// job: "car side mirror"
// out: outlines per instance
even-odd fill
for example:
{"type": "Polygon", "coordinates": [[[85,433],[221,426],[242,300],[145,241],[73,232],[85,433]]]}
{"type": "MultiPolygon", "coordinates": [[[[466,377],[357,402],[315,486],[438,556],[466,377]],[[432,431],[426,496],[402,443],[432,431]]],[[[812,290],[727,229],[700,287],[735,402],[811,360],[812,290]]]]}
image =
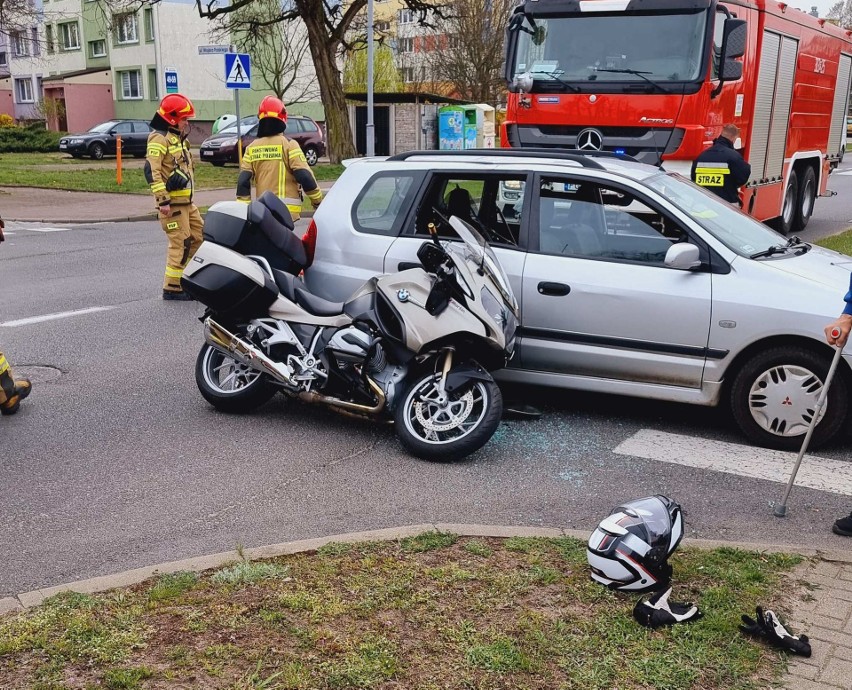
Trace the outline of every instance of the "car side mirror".
{"type": "Polygon", "coordinates": [[[701,266],[700,255],[699,248],[695,245],[687,243],[676,243],[671,246],[666,253],[664,263],[668,267],[680,270],[691,270],[701,266]]]}
{"type": "Polygon", "coordinates": [[[746,51],[747,25],[745,20],[729,18],[725,21],[723,39],[720,74],[720,81],[736,81],[742,77],[743,65],[735,59],[742,57],[746,51]]]}

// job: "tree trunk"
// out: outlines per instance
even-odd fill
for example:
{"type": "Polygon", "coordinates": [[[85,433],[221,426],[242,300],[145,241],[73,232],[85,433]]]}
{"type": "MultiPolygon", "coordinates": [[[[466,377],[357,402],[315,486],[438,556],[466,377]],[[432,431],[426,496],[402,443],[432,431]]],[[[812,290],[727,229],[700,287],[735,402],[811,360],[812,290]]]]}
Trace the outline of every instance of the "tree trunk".
{"type": "Polygon", "coordinates": [[[338,44],[331,42],[325,26],[324,3],[307,0],[295,0],[308,31],[309,43],[326,118],[328,137],[328,155],[332,163],[338,163],[344,159],[357,156],[348,116],[341,76],[336,63],[338,44]]]}

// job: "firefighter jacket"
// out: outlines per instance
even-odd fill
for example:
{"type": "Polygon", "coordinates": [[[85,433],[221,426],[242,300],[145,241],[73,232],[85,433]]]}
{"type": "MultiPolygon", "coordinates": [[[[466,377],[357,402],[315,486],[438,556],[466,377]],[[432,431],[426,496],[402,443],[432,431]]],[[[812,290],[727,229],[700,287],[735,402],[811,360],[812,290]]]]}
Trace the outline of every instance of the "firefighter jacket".
{"type": "Polygon", "coordinates": [[[193,161],[188,141],[172,130],[165,132],[155,130],[148,137],[145,170],[145,177],[156,200],[158,207],[166,204],[179,205],[191,203],[194,184],[193,161]]]}
{"type": "Polygon", "coordinates": [[[282,134],[277,134],[259,138],[246,148],[241,167],[241,173],[237,187],[237,199],[248,202],[251,197],[251,180],[254,176],[257,198],[267,191],[271,191],[283,200],[295,217],[301,212],[302,204],[300,190],[300,186],[304,189],[314,206],[318,206],[322,198],[322,194],[297,142],[289,139],[282,134]]]}
{"type": "Polygon", "coordinates": [[[740,204],[738,189],[748,181],[751,171],[751,167],[728,139],[721,136],[714,140],[712,146],[700,154],[693,164],[691,177],[693,181],[713,192],[725,200],[733,204],[740,204]]]}

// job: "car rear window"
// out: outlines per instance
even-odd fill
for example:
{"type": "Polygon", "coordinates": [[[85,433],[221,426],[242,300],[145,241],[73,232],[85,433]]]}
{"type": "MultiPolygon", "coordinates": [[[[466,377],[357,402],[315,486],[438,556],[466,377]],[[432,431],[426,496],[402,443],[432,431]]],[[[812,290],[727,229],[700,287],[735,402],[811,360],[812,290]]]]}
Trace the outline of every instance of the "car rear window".
{"type": "Polygon", "coordinates": [[[313,132],[317,131],[317,125],[313,121],[309,120],[302,120],[301,123],[302,129],[306,132],[313,132]]]}
{"type": "Polygon", "coordinates": [[[417,171],[395,173],[380,173],[373,177],[366,185],[353,204],[352,219],[356,229],[364,233],[394,236],[398,235],[414,195],[424,174],[417,171]]]}

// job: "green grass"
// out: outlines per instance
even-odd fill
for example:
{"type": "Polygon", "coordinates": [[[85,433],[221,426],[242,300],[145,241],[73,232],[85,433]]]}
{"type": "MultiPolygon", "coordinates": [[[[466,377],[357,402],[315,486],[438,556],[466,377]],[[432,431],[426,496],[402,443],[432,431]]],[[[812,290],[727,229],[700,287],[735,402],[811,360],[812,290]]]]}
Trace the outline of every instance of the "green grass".
{"type": "Polygon", "coordinates": [[[848,255],[852,255],[852,227],[842,233],[824,238],[814,242],[814,244],[848,255]]]}
{"type": "MultiPolygon", "coordinates": [[[[122,186],[116,183],[116,161],[112,159],[98,162],[87,159],[73,159],[63,154],[39,153],[5,153],[0,156],[0,186],[21,186],[80,191],[146,194],[150,193],[141,168],[137,164],[133,167],[125,167],[122,172],[122,186]]],[[[207,163],[197,162],[195,170],[196,186],[198,190],[235,187],[239,173],[237,166],[217,167],[207,163]]],[[[342,172],[343,165],[319,164],[312,169],[318,180],[336,180],[342,172]]]]}
{"type": "Polygon", "coordinates": [[[740,614],[753,612],[756,601],[783,614],[800,589],[785,574],[801,559],[783,554],[768,555],[727,548],[709,551],[682,548],[673,556],[675,600],[695,600],[706,615],[692,624],[652,631],[637,625],[630,614],[638,596],[614,593],[589,580],[584,543],[574,539],[473,539],[445,533],[430,533],[394,542],[326,545],[319,551],[257,562],[243,562],[203,574],[175,573],[124,589],[96,595],[61,594],[35,608],[0,618],[0,688],[60,688],[73,679],[73,687],[177,689],[187,687],[228,688],[232,690],[301,688],[315,690],[355,688],[439,690],[532,688],[712,690],[754,690],[774,684],[785,668],[777,653],[738,632],[740,614]]]}

